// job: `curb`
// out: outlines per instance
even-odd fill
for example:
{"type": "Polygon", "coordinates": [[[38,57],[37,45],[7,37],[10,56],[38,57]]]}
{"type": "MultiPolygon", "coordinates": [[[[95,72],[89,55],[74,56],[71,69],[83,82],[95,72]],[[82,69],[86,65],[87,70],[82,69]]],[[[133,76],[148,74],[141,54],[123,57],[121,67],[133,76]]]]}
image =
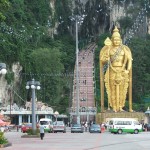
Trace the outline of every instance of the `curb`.
{"type": "Polygon", "coordinates": [[[40,135],[22,135],[21,138],[40,138],[40,135]]]}
{"type": "Polygon", "coordinates": [[[7,147],[12,146],[12,143],[8,142],[10,143],[4,144],[0,144],[0,148],[4,148],[7,147]]]}

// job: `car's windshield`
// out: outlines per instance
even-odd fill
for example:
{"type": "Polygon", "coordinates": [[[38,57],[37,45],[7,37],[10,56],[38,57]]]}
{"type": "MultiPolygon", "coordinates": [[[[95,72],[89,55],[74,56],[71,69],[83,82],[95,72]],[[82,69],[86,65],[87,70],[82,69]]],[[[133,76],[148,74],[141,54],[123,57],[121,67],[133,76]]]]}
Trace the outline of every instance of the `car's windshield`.
{"type": "Polygon", "coordinates": [[[81,125],[79,124],[74,124],[73,127],[81,127],[81,125]]]}
{"type": "Polygon", "coordinates": [[[99,128],[101,126],[97,124],[94,124],[90,127],[99,128]]]}
{"type": "Polygon", "coordinates": [[[140,123],[138,121],[134,121],[134,125],[140,125],[140,123]]]}
{"type": "Polygon", "coordinates": [[[40,124],[47,125],[49,124],[49,121],[40,121],[40,124]]]}
{"type": "Polygon", "coordinates": [[[55,124],[53,125],[64,125],[64,122],[62,121],[58,121],[53,123],[55,124]]]}

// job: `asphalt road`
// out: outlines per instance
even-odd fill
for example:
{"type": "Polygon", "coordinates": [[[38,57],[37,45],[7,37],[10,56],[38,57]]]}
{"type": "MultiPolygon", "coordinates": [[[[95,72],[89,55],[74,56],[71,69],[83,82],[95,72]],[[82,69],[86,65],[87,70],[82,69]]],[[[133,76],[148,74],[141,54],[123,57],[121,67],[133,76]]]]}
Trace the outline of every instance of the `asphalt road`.
{"type": "Polygon", "coordinates": [[[116,134],[112,134],[108,132],[100,133],[102,134],[96,133],[92,134],[87,132],[81,133],[72,133],[68,130],[67,129],[67,133],[46,133],[44,139],[45,140],[40,140],[40,138],[21,138],[21,135],[23,135],[23,133],[14,131],[8,132],[5,133],[5,137],[12,143],[12,146],[4,148],[0,148],[2,149],[9,150],[113,150],[150,150],[150,132],[143,132],[139,134],[124,134],[120,135],[116,134]]]}

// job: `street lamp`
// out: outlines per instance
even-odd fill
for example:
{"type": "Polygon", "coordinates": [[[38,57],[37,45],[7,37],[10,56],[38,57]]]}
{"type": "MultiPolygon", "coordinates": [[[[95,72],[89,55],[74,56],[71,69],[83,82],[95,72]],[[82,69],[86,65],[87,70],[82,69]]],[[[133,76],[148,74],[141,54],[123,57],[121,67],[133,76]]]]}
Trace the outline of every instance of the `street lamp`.
{"type": "Polygon", "coordinates": [[[4,63],[0,63],[0,74],[6,74],[7,72],[6,68],[6,64],[4,63]]]}
{"type": "Polygon", "coordinates": [[[58,110],[57,112],[56,110],[55,113],[54,112],[56,119],[56,125],[57,123],[57,118],[59,114],[58,110]]]}
{"type": "Polygon", "coordinates": [[[149,124],[150,122],[150,108],[148,106],[146,113],[145,111],[145,115],[146,115],[148,120],[147,121],[149,124]]]}
{"type": "Polygon", "coordinates": [[[33,133],[35,133],[36,129],[36,121],[35,106],[35,89],[40,90],[40,82],[39,81],[35,81],[33,78],[32,81],[28,81],[26,85],[26,89],[27,89],[31,88],[32,90],[32,125],[33,133]]]}
{"type": "Polygon", "coordinates": [[[71,17],[71,20],[74,21],[75,19],[76,29],[76,98],[77,96],[76,100],[77,110],[76,111],[77,119],[77,123],[80,124],[80,120],[79,109],[79,69],[78,62],[79,64],[78,59],[78,52],[79,54],[78,44],[79,40],[78,42],[78,24],[84,23],[83,22],[85,16],[86,18],[86,15],[80,15],[82,16],[78,15],[73,16],[75,17],[71,17]]]}
{"type": "MultiPolygon", "coordinates": [[[[1,74],[5,75],[7,72],[6,68],[6,64],[4,63],[0,63],[0,74],[1,74]]],[[[0,106],[2,104],[0,101],[0,106]]],[[[11,112],[11,109],[10,110],[11,112]]]]}

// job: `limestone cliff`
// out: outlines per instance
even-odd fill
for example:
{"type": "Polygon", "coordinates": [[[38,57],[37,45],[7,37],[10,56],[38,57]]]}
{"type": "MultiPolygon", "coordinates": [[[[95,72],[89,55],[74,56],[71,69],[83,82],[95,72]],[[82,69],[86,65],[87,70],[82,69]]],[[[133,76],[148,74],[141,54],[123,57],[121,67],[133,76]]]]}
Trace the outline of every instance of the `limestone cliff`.
{"type": "Polygon", "coordinates": [[[13,83],[10,84],[12,85],[8,85],[4,75],[1,75],[0,78],[0,82],[1,86],[0,91],[0,101],[1,107],[5,109],[8,104],[13,103],[13,99],[12,98],[14,94],[14,87],[17,87],[17,85],[20,81],[20,72],[22,69],[22,65],[21,67],[19,62],[16,63],[12,64],[12,73],[14,73],[14,79],[13,83]]]}
{"type": "Polygon", "coordinates": [[[150,28],[148,15],[146,13],[150,6],[148,6],[148,1],[144,1],[142,5],[140,1],[130,0],[100,0],[102,1],[96,0],[78,0],[78,3],[74,3],[77,5],[74,7],[79,7],[79,14],[82,14],[81,10],[85,9],[86,15],[87,13],[87,18],[85,18],[84,23],[83,22],[81,29],[82,27],[81,35],[84,35],[85,37],[96,36],[107,31],[111,32],[113,27],[116,25],[120,28],[122,29],[123,27],[123,22],[129,25],[125,29],[127,33],[121,33],[125,35],[128,34],[128,33],[131,27],[125,18],[129,18],[131,23],[133,24],[132,27],[135,32],[136,30],[137,29],[133,26],[138,26],[138,34],[139,36],[144,34],[149,33],[150,28]]]}
{"type": "MultiPolygon", "coordinates": [[[[133,29],[137,28],[140,29],[138,32],[139,35],[145,34],[147,31],[150,35],[150,18],[145,14],[146,10],[147,4],[146,4],[142,6],[137,2],[139,1],[131,0],[79,0],[75,0],[71,1],[72,3],[71,7],[72,13],[77,6],[78,10],[79,15],[80,14],[84,13],[88,16],[86,17],[85,17],[84,21],[80,28],[79,33],[79,37],[86,38],[95,37],[107,31],[111,32],[112,29],[114,25],[116,25],[121,28],[120,23],[120,19],[127,17],[131,18],[134,27],[131,32],[127,27],[127,30],[123,33],[126,34],[132,33],[131,34],[130,36],[132,36],[133,29]]],[[[14,88],[12,88],[17,86],[18,82],[20,82],[20,76],[19,74],[22,69],[22,65],[21,67],[18,61],[17,63],[12,64],[12,67],[10,71],[14,73],[14,82],[9,85],[7,83],[4,76],[0,74],[0,81],[1,85],[0,92],[0,102],[1,106],[5,106],[10,103],[10,99],[11,95],[13,97],[14,91],[13,93],[14,88]]],[[[58,30],[59,24],[58,20],[56,21],[55,21],[53,26],[49,25],[48,32],[51,37],[55,36],[54,35],[54,34],[58,34],[58,30]]],[[[56,0],[50,0],[49,3],[49,7],[51,8],[52,12],[50,16],[49,15],[49,20],[51,20],[55,17],[55,4],[56,0]]],[[[75,24],[69,24],[71,27],[68,28],[71,30],[75,29],[72,26],[75,24]]],[[[70,31],[71,34],[75,36],[75,34],[74,34],[70,31]]]]}

